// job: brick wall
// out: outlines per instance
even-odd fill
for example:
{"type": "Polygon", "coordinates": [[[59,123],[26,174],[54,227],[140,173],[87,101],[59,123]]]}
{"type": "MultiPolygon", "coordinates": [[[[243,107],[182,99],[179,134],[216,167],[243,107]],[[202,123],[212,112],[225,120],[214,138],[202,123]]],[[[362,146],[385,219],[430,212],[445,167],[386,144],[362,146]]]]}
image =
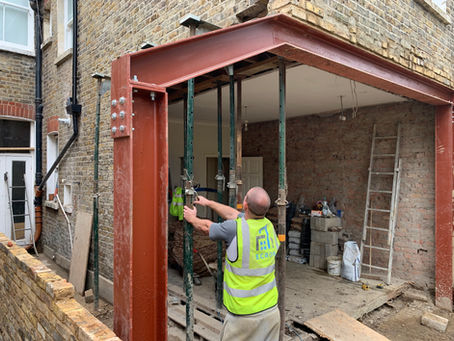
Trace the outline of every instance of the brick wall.
{"type": "MultiPolygon", "coordinates": [[[[388,135],[394,132],[399,121],[402,125],[402,138],[400,151],[402,160],[402,171],[397,225],[395,237],[393,275],[400,278],[410,279],[421,286],[433,286],[434,282],[434,140],[434,107],[413,102],[404,103],[364,108],[359,109],[359,117],[342,122],[336,116],[328,117],[308,116],[288,119],[287,124],[287,144],[288,201],[296,201],[301,193],[309,206],[325,197],[329,200],[334,197],[338,202],[338,208],[344,210],[344,227],[359,244],[361,237],[365,205],[373,123],[377,124],[378,135],[388,135]]],[[[268,190],[273,202],[277,197],[278,173],[278,121],[250,124],[248,131],[243,137],[243,156],[263,156],[263,169],[264,187],[268,190]]]]}
{"type": "Polygon", "coordinates": [[[22,248],[13,243],[4,235],[0,233],[0,297],[0,339],[9,340],[85,340],[120,340],[115,334],[74,300],[74,289],[72,285],[54,273],[37,259],[29,254],[22,248]]]}
{"type": "Polygon", "coordinates": [[[454,86],[454,75],[451,61],[454,44],[453,27],[447,21],[454,21],[454,5],[453,1],[447,1],[447,9],[443,16],[437,15],[437,11],[431,10],[430,0],[363,0],[355,1],[333,0],[269,0],[269,14],[276,13],[285,13],[335,35],[349,42],[426,76],[452,87],[454,86]]]}
{"type": "MultiPolygon", "coordinates": [[[[179,20],[188,13],[198,15],[203,19],[224,27],[239,22],[234,14],[244,10],[251,1],[204,1],[184,2],[174,1],[117,1],[99,6],[98,2],[79,1],[79,89],[79,100],[83,107],[80,122],[80,134],[59,167],[60,192],[62,196],[61,180],[65,179],[73,184],[73,197],[74,209],[70,217],[73,227],[77,210],[92,211],[93,185],[93,162],[96,98],[97,94],[96,81],[91,76],[95,71],[110,75],[111,61],[125,53],[138,50],[143,42],[148,41],[160,44],[188,37],[189,29],[179,26],[179,20]]],[[[113,141],[110,135],[110,96],[107,92],[103,97],[101,107],[99,175],[99,223],[100,253],[99,258],[101,275],[113,280],[113,141]]],[[[57,1],[53,0],[49,2],[54,34],[43,50],[43,85],[44,117],[56,116],[65,117],[64,103],[71,94],[71,59],[64,60],[58,55],[57,40],[57,1]]],[[[42,242],[66,258],[71,259],[68,234],[63,214],[46,207],[44,212],[42,242]]],[[[60,124],[59,129],[59,149],[61,150],[72,133],[72,129],[60,124]]],[[[46,165],[46,156],[44,152],[42,164],[46,165]]],[[[46,150],[45,135],[43,141],[43,150],[46,150]]]]}
{"type": "Polygon", "coordinates": [[[34,79],[35,75],[34,70],[34,57],[27,56],[15,53],[3,51],[0,50],[0,101],[9,102],[14,102],[32,105],[34,104],[34,79]]]}
{"type": "MultiPolygon", "coordinates": [[[[187,37],[190,32],[179,25],[179,20],[188,13],[199,15],[202,19],[222,27],[226,27],[239,22],[235,14],[245,11],[250,6],[265,2],[256,0],[196,1],[190,2],[162,1],[116,1],[100,6],[98,1],[79,1],[79,100],[83,107],[80,123],[80,134],[59,167],[60,187],[62,178],[73,184],[73,197],[74,209],[70,219],[74,227],[76,212],[80,209],[90,211],[92,207],[93,187],[93,151],[96,96],[96,82],[91,76],[95,71],[109,75],[112,60],[128,52],[137,51],[142,43],[146,41],[161,44],[187,37]]],[[[377,54],[448,84],[452,82],[452,70],[448,69],[450,57],[449,47],[452,42],[452,28],[445,25],[422,7],[411,1],[320,1],[294,1],[268,1],[269,14],[282,12],[308,22],[377,54]]],[[[99,223],[100,233],[100,273],[109,279],[113,279],[113,157],[112,153],[113,143],[109,133],[110,124],[109,93],[103,96],[101,107],[101,119],[99,179],[100,211],[99,223]]],[[[65,117],[64,103],[71,94],[71,55],[62,56],[58,54],[57,0],[49,0],[47,6],[51,12],[53,37],[47,42],[43,52],[43,93],[45,117],[56,116],[65,117]]],[[[44,214],[42,242],[66,258],[70,258],[69,238],[63,214],[46,207],[44,214]]],[[[72,133],[72,129],[60,124],[59,131],[59,148],[61,149],[72,133]]],[[[43,164],[46,165],[46,139],[43,138],[43,164]]]]}

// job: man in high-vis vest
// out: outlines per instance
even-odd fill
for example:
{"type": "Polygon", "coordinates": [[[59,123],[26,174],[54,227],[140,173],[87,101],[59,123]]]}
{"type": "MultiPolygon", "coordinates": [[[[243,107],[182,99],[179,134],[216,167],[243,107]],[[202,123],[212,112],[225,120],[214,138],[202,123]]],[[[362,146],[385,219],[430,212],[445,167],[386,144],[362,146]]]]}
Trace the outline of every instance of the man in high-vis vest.
{"type": "Polygon", "coordinates": [[[193,204],[209,207],[226,221],[219,223],[197,217],[197,210],[184,206],[184,218],[197,229],[209,235],[211,240],[224,240],[226,244],[226,260],[224,272],[224,286],[223,295],[224,305],[228,311],[220,336],[221,341],[275,341],[279,340],[280,316],[277,305],[278,297],[275,275],[275,257],[279,247],[279,243],[272,223],[265,217],[270,205],[270,199],[266,191],[260,187],[254,187],[248,191],[243,202],[243,214],[233,208],[199,196],[193,204]]]}

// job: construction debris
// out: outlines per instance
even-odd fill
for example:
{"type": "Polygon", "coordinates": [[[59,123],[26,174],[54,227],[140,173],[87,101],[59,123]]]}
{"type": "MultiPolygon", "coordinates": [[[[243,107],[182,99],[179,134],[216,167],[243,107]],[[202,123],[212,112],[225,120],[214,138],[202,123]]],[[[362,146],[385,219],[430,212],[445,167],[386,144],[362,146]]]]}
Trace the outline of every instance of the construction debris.
{"type": "Polygon", "coordinates": [[[426,326],[428,327],[444,333],[446,331],[449,320],[443,317],[434,314],[429,312],[427,312],[422,315],[421,320],[421,324],[426,326]]]}
{"type": "MultiPolygon", "coordinates": [[[[193,266],[194,272],[201,276],[205,276],[210,275],[207,266],[211,265],[210,263],[216,262],[217,258],[217,248],[215,243],[207,236],[196,230],[193,231],[193,241],[194,249],[198,251],[199,256],[194,252],[193,261],[193,266]]],[[[169,260],[169,264],[173,265],[181,269],[184,267],[183,260],[183,246],[184,242],[183,233],[183,222],[174,220],[175,221],[169,221],[168,228],[169,226],[169,239],[168,244],[169,260]]],[[[216,271],[216,265],[213,265],[212,271],[216,271]]],[[[223,249],[223,256],[225,253],[223,249]]]]}
{"type": "Polygon", "coordinates": [[[94,294],[92,289],[89,289],[85,291],[84,295],[85,303],[93,303],[94,301],[94,294]]]}
{"type": "Polygon", "coordinates": [[[429,301],[428,300],[427,296],[424,292],[413,289],[409,289],[408,291],[404,292],[403,297],[408,300],[415,300],[425,302],[429,301]]]}

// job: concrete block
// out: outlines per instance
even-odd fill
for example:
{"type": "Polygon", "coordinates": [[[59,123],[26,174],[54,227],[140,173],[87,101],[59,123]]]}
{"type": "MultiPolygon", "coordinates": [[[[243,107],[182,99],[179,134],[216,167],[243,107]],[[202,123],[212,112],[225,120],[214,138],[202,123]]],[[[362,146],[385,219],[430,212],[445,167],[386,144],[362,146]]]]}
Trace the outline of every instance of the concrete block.
{"type": "Polygon", "coordinates": [[[299,250],[300,248],[300,244],[298,243],[289,243],[288,248],[291,249],[295,249],[299,250]]]}
{"type": "Polygon", "coordinates": [[[312,254],[321,256],[324,255],[324,244],[322,243],[315,242],[311,242],[310,247],[310,254],[312,255],[314,255],[312,254]]]}
{"type": "Polygon", "coordinates": [[[320,268],[321,261],[321,257],[317,255],[312,255],[311,253],[310,257],[309,264],[311,267],[320,268]]]}
{"type": "Polygon", "coordinates": [[[313,216],[315,217],[311,217],[311,229],[313,230],[326,231],[331,227],[337,227],[342,226],[341,218],[337,217],[333,217],[329,218],[325,217],[317,217],[313,216]]]}
{"type": "Polygon", "coordinates": [[[85,291],[84,295],[85,301],[86,303],[90,303],[94,302],[94,294],[92,289],[89,289],[85,291]]]}
{"type": "Polygon", "coordinates": [[[301,232],[299,231],[294,230],[290,230],[288,233],[288,237],[291,238],[298,238],[298,240],[301,236],[301,232]]]}
{"type": "Polygon", "coordinates": [[[444,332],[446,331],[449,320],[440,316],[434,314],[429,312],[425,312],[421,318],[421,324],[433,329],[434,329],[440,332],[444,332]]]}
{"type": "Polygon", "coordinates": [[[338,254],[338,246],[336,243],[335,245],[325,244],[324,256],[327,257],[333,256],[337,256],[338,254]]]}
{"type": "Polygon", "coordinates": [[[289,255],[294,256],[300,256],[301,254],[300,255],[300,250],[298,249],[290,249],[289,251],[289,255]]]}
{"type": "Polygon", "coordinates": [[[339,232],[322,231],[318,230],[312,230],[311,233],[311,241],[321,243],[333,245],[338,243],[339,236],[339,232]]]}
{"type": "Polygon", "coordinates": [[[300,243],[300,238],[296,238],[290,237],[289,239],[289,243],[295,243],[299,245],[300,243]]]}

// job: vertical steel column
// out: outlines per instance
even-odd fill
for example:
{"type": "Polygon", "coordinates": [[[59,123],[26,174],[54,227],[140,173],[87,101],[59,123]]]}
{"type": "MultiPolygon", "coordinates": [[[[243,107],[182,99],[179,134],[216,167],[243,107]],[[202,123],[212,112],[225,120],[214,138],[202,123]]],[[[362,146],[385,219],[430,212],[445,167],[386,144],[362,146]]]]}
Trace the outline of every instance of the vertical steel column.
{"type": "MultiPolygon", "coordinates": [[[[193,330],[194,326],[193,286],[193,226],[185,221],[184,238],[184,280],[186,295],[186,341],[192,341],[194,334],[193,330]]],[[[194,97],[194,79],[189,79],[188,82],[187,105],[186,130],[186,138],[185,142],[186,146],[186,156],[185,165],[187,180],[186,178],[185,195],[185,204],[191,208],[193,207],[192,177],[193,175],[193,119],[194,97]]]]}
{"type": "Polygon", "coordinates": [[[236,202],[236,197],[235,168],[236,164],[235,147],[235,105],[234,72],[233,65],[228,66],[229,78],[230,104],[230,153],[229,176],[229,180],[228,184],[229,192],[229,206],[235,207],[236,202]]]}
{"type": "Polygon", "coordinates": [[[277,267],[278,271],[277,276],[277,280],[279,296],[279,306],[281,322],[280,327],[280,333],[279,340],[282,341],[285,333],[285,309],[286,259],[285,260],[286,252],[286,206],[287,202],[286,197],[286,143],[286,70],[284,62],[280,57],[279,62],[279,184],[277,205],[278,207],[278,236],[281,243],[277,257],[277,267]]]}
{"type": "MultiPolygon", "coordinates": [[[[223,169],[222,154],[223,156],[222,141],[222,88],[220,83],[218,83],[217,88],[217,103],[218,145],[218,166],[216,179],[217,181],[217,199],[219,203],[223,203],[223,194],[225,178],[224,176],[223,169]]],[[[218,315],[222,307],[223,288],[222,283],[223,283],[222,268],[222,241],[217,241],[217,267],[216,290],[216,308],[218,315]]],[[[218,216],[218,222],[222,222],[222,218],[218,216]]]]}
{"type": "Polygon", "coordinates": [[[99,200],[98,185],[99,181],[98,180],[99,148],[99,141],[100,109],[102,92],[101,91],[102,83],[102,79],[97,79],[98,90],[96,108],[95,133],[94,160],[94,185],[93,208],[93,239],[94,267],[94,307],[96,312],[99,307],[99,236],[98,229],[99,231],[98,218],[99,200]]]}
{"type": "Polygon", "coordinates": [[[435,304],[439,307],[451,311],[453,306],[453,280],[452,257],[453,253],[452,244],[453,222],[452,201],[453,179],[453,143],[452,106],[448,105],[446,106],[438,106],[435,118],[435,222],[435,304]]]}
{"type": "Polygon", "coordinates": [[[237,207],[238,211],[243,209],[243,193],[242,170],[242,79],[237,77],[237,106],[236,129],[236,174],[237,196],[236,194],[237,207]]]}
{"type": "MultiPolygon", "coordinates": [[[[184,130],[184,160],[183,158],[184,167],[182,168],[186,169],[187,165],[187,143],[186,145],[187,137],[187,112],[188,112],[187,108],[188,102],[187,97],[187,93],[183,101],[183,110],[184,130]]],[[[183,169],[182,179],[183,178],[184,179],[186,175],[183,169]]],[[[184,182],[183,184],[183,189],[184,187],[184,182]]]]}

